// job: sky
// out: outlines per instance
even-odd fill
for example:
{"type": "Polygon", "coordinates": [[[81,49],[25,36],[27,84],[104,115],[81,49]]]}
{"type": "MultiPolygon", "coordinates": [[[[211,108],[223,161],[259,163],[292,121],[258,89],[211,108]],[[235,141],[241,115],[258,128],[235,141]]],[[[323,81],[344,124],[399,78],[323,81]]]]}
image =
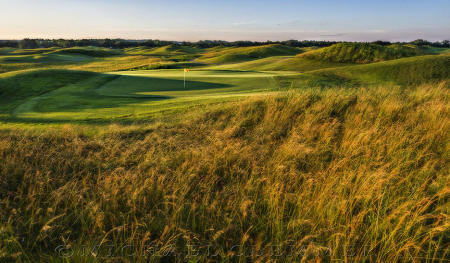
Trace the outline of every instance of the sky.
{"type": "Polygon", "coordinates": [[[249,40],[256,41],[297,39],[302,40],[372,41],[377,40],[400,41],[409,41],[421,38],[433,41],[450,39],[450,0],[444,0],[308,0],[182,0],[53,0],[0,0],[0,39],[45,38],[113,38],[136,39],[154,39],[188,41],[193,41],[209,39],[233,41],[238,40],[249,40]]]}

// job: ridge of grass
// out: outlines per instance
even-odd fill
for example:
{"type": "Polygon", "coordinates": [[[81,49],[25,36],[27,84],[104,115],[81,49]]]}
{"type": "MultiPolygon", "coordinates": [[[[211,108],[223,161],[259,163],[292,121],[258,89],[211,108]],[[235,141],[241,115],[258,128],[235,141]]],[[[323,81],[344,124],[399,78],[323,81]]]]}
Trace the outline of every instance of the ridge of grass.
{"type": "Polygon", "coordinates": [[[169,46],[165,46],[153,49],[146,54],[157,55],[167,56],[172,55],[181,55],[196,54],[203,50],[198,48],[185,46],[171,45],[167,45],[169,46]]]}
{"type": "Polygon", "coordinates": [[[403,45],[395,44],[388,46],[383,46],[375,44],[365,43],[339,43],[331,46],[308,52],[299,55],[299,56],[315,60],[343,63],[354,63],[361,64],[377,62],[402,58],[407,57],[422,55],[426,54],[425,50],[411,45],[403,45]]]}
{"type": "Polygon", "coordinates": [[[350,65],[354,64],[346,63],[339,63],[335,62],[321,61],[300,57],[288,56],[273,56],[270,57],[237,63],[223,64],[219,65],[215,65],[206,67],[208,69],[243,70],[270,71],[288,71],[305,72],[327,68],[341,67],[350,65]]]}
{"type": "Polygon", "coordinates": [[[43,70],[28,70],[8,73],[0,74],[0,103],[2,111],[10,109],[16,105],[17,103],[26,99],[41,95],[48,92],[62,87],[66,85],[75,83],[88,78],[95,76],[96,73],[81,71],[76,71],[57,69],[45,69],[43,70]]]}
{"type": "Polygon", "coordinates": [[[75,54],[93,57],[105,57],[121,55],[123,54],[123,50],[105,48],[95,47],[74,47],[70,48],[66,48],[60,49],[53,51],[53,53],[68,54],[75,54]]]}

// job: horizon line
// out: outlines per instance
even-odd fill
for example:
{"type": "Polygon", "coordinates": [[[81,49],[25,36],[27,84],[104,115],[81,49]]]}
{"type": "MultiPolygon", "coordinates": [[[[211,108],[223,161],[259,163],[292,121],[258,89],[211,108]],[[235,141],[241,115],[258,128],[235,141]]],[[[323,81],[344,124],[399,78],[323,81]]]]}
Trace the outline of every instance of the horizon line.
{"type": "Polygon", "coordinates": [[[256,43],[277,42],[297,41],[300,42],[304,41],[327,42],[364,42],[369,43],[383,41],[381,42],[400,43],[407,43],[416,41],[421,40],[432,43],[436,42],[440,42],[449,41],[450,39],[432,40],[428,40],[425,38],[419,38],[412,40],[408,40],[394,41],[382,39],[372,40],[331,40],[309,39],[293,39],[295,38],[280,40],[248,40],[244,39],[236,40],[207,39],[193,40],[172,40],[156,38],[140,38],[136,39],[132,38],[116,38],[102,37],[94,38],[96,37],[74,38],[53,38],[31,37],[26,37],[22,38],[0,38],[0,41],[12,41],[35,40],[92,40],[113,40],[136,41],[154,41],[177,42],[181,43],[184,42],[192,43],[204,41],[229,42],[252,42],[256,43]]]}

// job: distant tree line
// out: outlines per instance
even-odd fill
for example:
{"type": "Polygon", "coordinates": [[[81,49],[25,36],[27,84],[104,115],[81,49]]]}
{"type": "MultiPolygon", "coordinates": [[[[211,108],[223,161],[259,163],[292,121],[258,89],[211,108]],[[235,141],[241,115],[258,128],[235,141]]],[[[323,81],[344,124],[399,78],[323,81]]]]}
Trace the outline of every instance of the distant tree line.
{"type": "MultiPolygon", "coordinates": [[[[296,40],[278,41],[267,41],[263,42],[247,41],[233,41],[233,42],[218,40],[203,40],[195,42],[187,42],[156,40],[136,40],[114,39],[81,39],[77,40],[71,39],[31,39],[27,38],[22,40],[0,40],[0,47],[7,47],[28,49],[37,48],[43,48],[56,47],[65,48],[79,46],[92,46],[118,49],[141,46],[154,47],[159,47],[172,44],[177,45],[197,47],[204,48],[208,48],[220,46],[231,47],[241,47],[256,46],[270,44],[281,44],[293,47],[309,47],[313,46],[324,47],[339,43],[336,41],[296,40]]],[[[450,48],[450,42],[448,39],[441,42],[431,42],[423,39],[419,39],[408,43],[423,46],[443,47],[450,48]]],[[[370,43],[382,45],[389,45],[394,43],[379,40],[370,43]]],[[[407,42],[396,42],[400,44],[404,44],[407,42]]]]}

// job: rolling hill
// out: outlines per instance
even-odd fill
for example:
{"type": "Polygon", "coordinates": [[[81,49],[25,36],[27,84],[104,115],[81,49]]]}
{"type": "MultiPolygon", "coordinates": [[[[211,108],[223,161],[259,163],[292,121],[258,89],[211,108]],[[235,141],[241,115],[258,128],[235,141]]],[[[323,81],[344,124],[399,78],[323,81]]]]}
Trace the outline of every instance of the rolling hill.
{"type": "Polygon", "coordinates": [[[165,46],[149,50],[146,54],[153,55],[171,56],[176,55],[183,55],[194,54],[198,53],[203,50],[198,48],[185,46],[177,45],[167,45],[169,46],[165,46]]]}
{"type": "Polygon", "coordinates": [[[80,81],[94,76],[96,73],[81,71],[76,71],[56,69],[53,70],[49,69],[47,70],[27,70],[0,74],[0,109],[3,111],[7,111],[13,108],[19,102],[23,100],[44,94],[70,84],[76,83],[80,81]]]}
{"type": "Polygon", "coordinates": [[[72,48],[66,48],[60,49],[53,51],[53,53],[66,54],[74,54],[87,56],[94,57],[105,57],[121,55],[123,54],[123,50],[105,48],[95,47],[74,47],[72,48]]]}
{"type": "Polygon", "coordinates": [[[271,44],[273,45],[268,45],[252,47],[241,47],[237,48],[233,47],[229,48],[215,49],[210,50],[209,52],[203,53],[201,57],[197,59],[197,61],[206,63],[215,64],[233,63],[275,56],[295,55],[304,52],[300,49],[276,44],[271,44]]]}
{"type": "Polygon", "coordinates": [[[303,87],[332,87],[347,86],[358,87],[368,85],[389,85],[414,86],[430,82],[436,82],[448,80],[450,75],[450,55],[426,55],[382,62],[359,65],[349,65],[340,67],[328,68],[306,72],[296,76],[284,77],[293,80],[296,84],[289,83],[290,86],[303,87]]]}
{"type": "Polygon", "coordinates": [[[213,69],[238,70],[245,70],[268,71],[289,71],[304,72],[321,69],[328,68],[347,66],[348,65],[353,65],[349,63],[343,63],[323,61],[310,59],[302,57],[288,56],[274,56],[270,57],[237,63],[222,64],[218,65],[213,65],[206,68],[213,69]]]}
{"type": "Polygon", "coordinates": [[[338,43],[338,44],[312,51],[300,55],[298,56],[314,60],[343,63],[354,63],[361,64],[377,62],[421,55],[425,54],[425,50],[419,48],[411,45],[398,45],[396,44],[388,46],[383,46],[375,44],[363,43],[338,43]]]}

